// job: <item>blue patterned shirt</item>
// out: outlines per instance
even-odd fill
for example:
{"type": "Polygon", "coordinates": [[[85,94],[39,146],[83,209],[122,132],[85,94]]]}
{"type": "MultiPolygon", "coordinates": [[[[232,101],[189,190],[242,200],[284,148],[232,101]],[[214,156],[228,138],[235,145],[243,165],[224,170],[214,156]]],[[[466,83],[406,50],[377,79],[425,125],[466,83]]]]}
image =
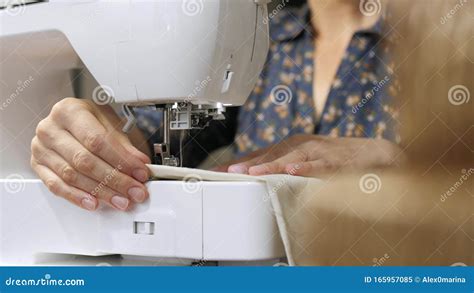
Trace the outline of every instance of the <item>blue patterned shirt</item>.
{"type": "MultiPolygon", "coordinates": [[[[382,34],[382,19],[370,29],[356,32],[352,38],[332,84],[320,120],[317,120],[313,96],[313,81],[315,45],[314,40],[314,33],[310,24],[310,12],[305,4],[303,7],[285,9],[274,16],[270,22],[270,33],[271,45],[266,64],[254,90],[244,105],[238,109],[228,109],[226,122],[215,122],[206,130],[192,132],[185,142],[184,155],[186,165],[194,167],[213,150],[219,147],[233,143],[236,157],[243,156],[251,152],[278,142],[290,136],[303,133],[334,136],[383,138],[394,140],[395,135],[393,119],[394,111],[390,101],[395,92],[395,84],[392,80],[391,64],[386,64],[387,46],[382,34]]],[[[149,136],[151,142],[159,140],[159,134],[155,133],[160,122],[156,113],[141,111],[139,117],[139,125],[149,136]]]]}
{"type": "Polygon", "coordinates": [[[335,136],[385,138],[394,140],[392,117],[394,111],[390,104],[390,97],[394,92],[390,66],[385,64],[381,57],[385,55],[387,48],[382,39],[382,19],[370,29],[359,31],[354,34],[340,65],[328,95],[321,119],[317,121],[313,95],[313,80],[315,47],[313,30],[309,24],[310,14],[306,5],[301,8],[289,9],[276,14],[271,23],[271,46],[266,65],[255,89],[239,113],[236,143],[236,152],[240,156],[278,142],[289,136],[302,133],[335,136]]]}

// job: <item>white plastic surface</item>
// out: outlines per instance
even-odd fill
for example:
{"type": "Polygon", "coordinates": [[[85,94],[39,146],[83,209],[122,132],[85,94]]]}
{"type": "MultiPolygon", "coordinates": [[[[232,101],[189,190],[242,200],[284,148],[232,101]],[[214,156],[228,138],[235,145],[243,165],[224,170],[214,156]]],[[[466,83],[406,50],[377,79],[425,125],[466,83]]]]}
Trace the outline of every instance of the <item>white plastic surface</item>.
{"type": "MultiPolygon", "coordinates": [[[[23,41],[34,37],[41,43],[51,41],[42,33],[52,31],[60,38],[65,39],[77,55],[76,60],[81,59],[100,85],[110,88],[117,103],[139,102],[156,104],[175,101],[220,102],[225,104],[242,105],[252,90],[265,61],[268,48],[268,27],[263,20],[268,10],[266,5],[258,5],[252,0],[207,0],[197,1],[194,7],[184,0],[150,1],[133,0],[97,1],[52,1],[25,6],[23,13],[13,15],[0,10],[0,47],[12,42],[20,48],[23,41]],[[229,90],[222,94],[223,78],[230,67],[234,73],[229,90]],[[202,81],[209,81],[205,87],[196,88],[202,81]]],[[[32,43],[23,53],[34,57],[37,43],[32,43]]],[[[47,56],[36,56],[46,59],[56,53],[52,49],[47,56]]],[[[6,58],[13,51],[3,51],[6,58]]]]}
{"type": "Polygon", "coordinates": [[[186,259],[200,259],[204,257],[233,260],[258,260],[282,257],[283,253],[279,237],[262,239],[278,232],[273,216],[268,215],[269,202],[260,202],[264,183],[232,183],[231,190],[221,183],[204,182],[201,188],[193,192],[183,191],[182,182],[150,182],[151,199],[128,213],[120,213],[107,208],[95,213],[86,212],[49,193],[45,187],[34,175],[29,165],[30,145],[37,123],[48,114],[52,106],[60,99],[74,95],[71,71],[87,69],[98,84],[109,89],[117,103],[165,103],[184,100],[196,103],[220,102],[227,105],[242,105],[253,88],[265,61],[268,49],[268,27],[263,20],[267,12],[266,5],[257,5],[255,0],[202,0],[197,13],[185,8],[185,0],[150,1],[134,0],[118,0],[114,1],[92,0],[71,1],[52,0],[48,2],[25,6],[21,13],[13,15],[5,10],[0,10],[0,111],[0,217],[1,223],[0,258],[3,264],[17,264],[34,263],[34,254],[41,252],[88,255],[121,254],[186,259]],[[134,222],[155,223],[153,234],[134,234],[134,222]],[[226,70],[232,70],[231,82],[225,83],[226,70]],[[255,209],[260,210],[260,214],[248,214],[255,209]],[[214,242],[221,239],[222,243],[218,248],[214,242]],[[240,227],[234,234],[227,230],[240,227]],[[21,188],[12,193],[12,185],[21,188]],[[248,245],[237,245],[244,240],[248,241],[248,245]],[[205,87],[200,86],[203,81],[209,81],[205,87]]]}
{"type": "MultiPolygon", "coordinates": [[[[179,0],[153,1],[131,0],[106,1],[102,0],[53,0],[21,7],[14,15],[5,9],[0,11],[0,123],[0,179],[16,174],[28,179],[36,178],[29,165],[30,145],[38,122],[48,115],[53,105],[62,98],[74,96],[72,76],[71,72],[75,71],[83,76],[90,71],[94,89],[97,83],[108,90],[95,92],[100,103],[111,101],[101,93],[111,93],[117,103],[157,104],[184,100],[199,103],[220,102],[227,105],[242,105],[254,87],[265,61],[268,49],[268,25],[263,21],[267,11],[266,5],[258,5],[252,0],[208,0],[196,1],[197,6],[185,6],[191,1],[179,0]],[[228,70],[232,71],[231,82],[226,82],[224,78],[228,70]]],[[[93,94],[88,93],[81,98],[92,98],[93,94]]]]}
{"type": "Polygon", "coordinates": [[[265,184],[254,182],[212,182],[212,184],[203,184],[203,249],[204,259],[213,260],[226,260],[244,261],[266,260],[285,256],[283,246],[267,192],[265,184]]]}
{"type": "Polygon", "coordinates": [[[9,180],[0,180],[0,236],[0,264],[36,264],[35,256],[40,253],[83,255],[97,255],[120,254],[159,258],[180,259],[187,264],[191,260],[255,261],[275,259],[285,256],[270,202],[264,200],[265,192],[264,183],[254,182],[202,182],[196,187],[191,188],[180,181],[153,181],[148,184],[151,196],[147,202],[137,206],[129,212],[119,212],[106,207],[97,212],[88,212],[74,206],[66,201],[51,194],[39,180],[27,180],[20,182],[9,180]],[[134,222],[143,222],[154,223],[154,234],[134,234],[134,222]]]}

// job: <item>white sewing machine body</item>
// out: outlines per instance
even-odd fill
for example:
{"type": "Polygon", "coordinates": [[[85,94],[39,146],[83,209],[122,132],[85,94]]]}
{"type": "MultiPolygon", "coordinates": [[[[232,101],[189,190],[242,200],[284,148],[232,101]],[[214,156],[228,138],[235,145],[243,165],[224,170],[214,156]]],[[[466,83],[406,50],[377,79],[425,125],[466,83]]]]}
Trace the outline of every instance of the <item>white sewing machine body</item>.
{"type": "Polygon", "coordinates": [[[165,104],[185,101],[197,105],[242,105],[253,88],[264,63],[268,49],[267,0],[205,0],[197,8],[187,7],[185,0],[151,1],[128,0],[106,1],[91,0],[73,1],[52,0],[25,6],[21,5],[14,10],[0,9],[0,90],[2,94],[0,122],[0,146],[1,152],[0,187],[1,229],[0,260],[7,264],[32,264],[36,253],[91,255],[121,254],[126,255],[179,259],[186,263],[193,260],[224,261],[260,261],[284,257],[283,248],[264,185],[256,182],[204,182],[195,191],[184,190],[182,181],[155,181],[149,183],[150,200],[124,213],[104,207],[96,213],[86,212],[51,194],[30,168],[30,145],[37,123],[47,115],[54,103],[77,92],[71,80],[77,78],[71,72],[88,72],[94,86],[100,85],[116,102],[134,105],[165,104]]]}
{"type": "Polygon", "coordinates": [[[119,212],[105,206],[97,212],[90,212],[77,208],[64,200],[51,194],[40,180],[26,180],[22,182],[4,181],[0,182],[2,190],[16,186],[18,192],[2,195],[2,264],[35,264],[38,253],[96,256],[114,254],[133,256],[149,257],[153,260],[160,258],[162,263],[172,262],[186,265],[192,262],[209,261],[235,261],[250,262],[270,260],[277,260],[285,255],[272,211],[270,201],[266,199],[265,185],[258,182],[206,182],[196,183],[190,188],[179,181],[154,181],[147,184],[151,195],[149,200],[143,204],[134,206],[130,212],[119,212]]]}
{"type": "Polygon", "coordinates": [[[1,37],[13,39],[2,41],[2,46],[16,46],[26,39],[36,46],[28,49],[36,55],[40,54],[52,55],[51,49],[57,48],[57,41],[69,46],[76,58],[70,60],[78,66],[84,65],[93,75],[98,84],[111,89],[116,103],[163,104],[187,100],[198,104],[219,103],[238,106],[243,104],[255,85],[256,77],[262,69],[268,49],[268,27],[264,24],[267,11],[266,0],[213,0],[197,1],[194,6],[186,6],[192,1],[180,0],[151,1],[129,0],[106,1],[102,0],[52,0],[25,6],[23,11],[13,15],[1,10],[1,37]],[[195,91],[196,83],[209,82],[199,91],[195,91]],[[46,51],[35,51],[42,46],[46,51]]]}

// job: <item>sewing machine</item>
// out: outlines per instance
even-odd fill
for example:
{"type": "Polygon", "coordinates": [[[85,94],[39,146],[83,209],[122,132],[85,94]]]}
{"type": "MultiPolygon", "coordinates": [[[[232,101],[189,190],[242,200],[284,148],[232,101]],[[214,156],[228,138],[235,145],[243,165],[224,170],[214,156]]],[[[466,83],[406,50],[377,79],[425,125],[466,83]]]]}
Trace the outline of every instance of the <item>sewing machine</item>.
{"type": "Polygon", "coordinates": [[[0,81],[1,102],[0,133],[1,166],[0,175],[0,215],[1,225],[0,258],[2,264],[47,264],[63,255],[75,265],[79,257],[85,257],[88,265],[104,263],[100,256],[120,255],[131,264],[234,264],[273,263],[285,255],[264,183],[255,182],[203,182],[191,190],[184,190],[182,181],[152,181],[148,183],[151,199],[128,212],[118,212],[106,206],[93,213],[82,210],[51,194],[30,168],[30,145],[37,123],[46,116],[59,99],[70,96],[87,97],[98,103],[121,104],[128,122],[123,131],[128,131],[134,124],[134,112],[137,107],[150,106],[163,113],[164,140],[154,146],[157,163],[180,167],[181,161],[170,152],[170,132],[204,128],[213,120],[222,118],[226,107],[242,105],[252,90],[265,61],[268,48],[267,0],[212,0],[190,1],[183,0],[149,1],[128,0],[106,1],[91,0],[75,1],[11,1],[0,1],[0,81]]]}

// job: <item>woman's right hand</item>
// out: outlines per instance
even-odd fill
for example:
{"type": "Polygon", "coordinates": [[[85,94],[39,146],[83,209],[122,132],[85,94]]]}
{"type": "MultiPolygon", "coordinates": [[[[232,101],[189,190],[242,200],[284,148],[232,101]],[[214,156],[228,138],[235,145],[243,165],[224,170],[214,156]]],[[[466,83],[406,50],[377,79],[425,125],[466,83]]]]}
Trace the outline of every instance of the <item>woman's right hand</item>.
{"type": "Polygon", "coordinates": [[[126,135],[120,131],[121,121],[109,106],[98,106],[91,101],[72,98],[66,98],[54,105],[49,115],[38,124],[31,146],[31,166],[52,193],[64,198],[76,205],[88,210],[96,210],[100,200],[119,210],[126,211],[132,202],[141,203],[148,197],[148,192],[143,183],[149,179],[149,169],[144,165],[150,163],[149,157],[134,147],[126,135]]]}

